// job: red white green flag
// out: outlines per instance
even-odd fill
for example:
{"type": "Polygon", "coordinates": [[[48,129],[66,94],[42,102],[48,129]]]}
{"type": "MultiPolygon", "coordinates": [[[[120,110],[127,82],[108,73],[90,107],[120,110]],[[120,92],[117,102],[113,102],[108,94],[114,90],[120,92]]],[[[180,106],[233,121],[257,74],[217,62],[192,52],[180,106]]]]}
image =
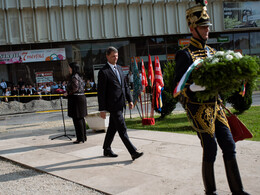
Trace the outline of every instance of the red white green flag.
{"type": "Polygon", "coordinates": [[[148,61],[148,85],[152,88],[153,87],[154,79],[153,65],[152,64],[151,56],[149,54],[148,61]]]}
{"type": "Polygon", "coordinates": [[[161,95],[164,85],[164,84],[161,68],[160,63],[158,55],[156,58],[155,56],[155,82],[154,80],[156,87],[156,102],[157,108],[160,112],[162,105],[162,99],[161,95]]]}
{"type": "Polygon", "coordinates": [[[143,60],[142,58],[142,79],[141,83],[142,81],[143,92],[145,92],[145,89],[148,84],[147,80],[146,73],[143,60]]]}
{"type": "Polygon", "coordinates": [[[173,96],[176,97],[179,95],[184,88],[187,81],[188,80],[191,73],[195,68],[197,66],[203,61],[202,59],[198,59],[196,60],[192,63],[188,69],[182,77],[178,84],[177,85],[174,91],[174,92],[173,96]]]}

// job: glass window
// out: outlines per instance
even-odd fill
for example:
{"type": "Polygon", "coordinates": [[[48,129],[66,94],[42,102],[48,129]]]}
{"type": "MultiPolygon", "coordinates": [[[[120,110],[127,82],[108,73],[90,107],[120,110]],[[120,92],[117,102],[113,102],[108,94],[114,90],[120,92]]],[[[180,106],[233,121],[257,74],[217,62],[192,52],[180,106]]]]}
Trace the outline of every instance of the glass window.
{"type": "Polygon", "coordinates": [[[178,43],[174,44],[167,44],[166,51],[167,49],[167,54],[175,54],[179,49],[178,43]]]}
{"type": "Polygon", "coordinates": [[[234,35],[234,50],[242,50],[242,54],[249,54],[249,33],[237,33],[235,34],[234,35]]]}
{"type": "Polygon", "coordinates": [[[166,53],[166,48],[164,44],[163,45],[149,46],[149,54],[152,55],[165,55],[166,53]]]}
{"type": "Polygon", "coordinates": [[[148,54],[148,48],[147,39],[145,38],[136,38],[131,40],[131,51],[130,55],[131,57],[136,56],[147,56],[148,54]]]}
{"type": "Polygon", "coordinates": [[[218,42],[220,43],[219,46],[218,50],[234,50],[234,45],[233,34],[221,34],[218,38],[218,42]]]}
{"type": "Polygon", "coordinates": [[[93,48],[92,53],[92,63],[93,65],[98,64],[105,64],[106,62],[106,48],[102,48],[104,49],[98,49],[94,50],[93,48]]]}
{"type": "Polygon", "coordinates": [[[260,32],[250,32],[250,54],[254,54],[252,55],[258,54],[259,56],[260,52],[260,41],[259,36],[260,38],[260,32]]]}
{"type": "Polygon", "coordinates": [[[48,49],[52,48],[52,44],[50,43],[41,43],[39,44],[32,44],[31,47],[32,51],[34,49],[48,49]]]}
{"type": "Polygon", "coordinates": [[[161,37],[150,37],[152,38],[148,38],[149,47],[151,45],[165,44],[165,38],[161,37]]]}

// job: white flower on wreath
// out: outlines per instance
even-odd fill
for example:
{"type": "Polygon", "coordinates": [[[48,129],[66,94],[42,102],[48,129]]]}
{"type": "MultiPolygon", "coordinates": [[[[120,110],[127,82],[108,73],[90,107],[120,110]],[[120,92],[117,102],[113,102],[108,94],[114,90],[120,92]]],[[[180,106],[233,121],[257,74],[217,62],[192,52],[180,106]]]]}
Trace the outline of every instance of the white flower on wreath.
{"type": "Polygon", "coordinates": [[[229,54],[227,55],[226,56],[227,61],[228,60],[232,60],[233,58],[233,56],[229,54]]]}
{"type": "Polygon", "coordinates": [[[210,62],[212,62],[213,58],[213,56],[209,56],[208,58],[207,56],[207,61],[210,62]]]}
{"type": "Polygon", "coordinates": [[[215,53],[215,56],[223,56],[224,55],[224,51],[219,51],[215,53]]]}
{"type": "Polygon", "coordinates": [[[213,65],[214,64],[219,62],[219,59],[218,58],[214,58],[212,61],[213,65]]]}
{"type": "Polygon", "coordinates": [[[227,50],[225,54],[228,55],[234,55],[234,51],[230,50],[227,50]]]}
{"type": "Polygon", "coordinates": [[[236,52],[235,54],[234,52],[234,57],[238,59],[241,59],[243,57],[241,53],[240,52],[236,52]]]}

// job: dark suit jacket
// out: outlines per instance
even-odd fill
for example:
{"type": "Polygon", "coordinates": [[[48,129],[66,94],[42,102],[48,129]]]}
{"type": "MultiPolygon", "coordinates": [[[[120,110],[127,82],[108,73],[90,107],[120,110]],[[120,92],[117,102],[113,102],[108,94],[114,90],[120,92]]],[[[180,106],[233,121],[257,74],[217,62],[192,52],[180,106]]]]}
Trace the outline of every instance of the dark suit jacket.
{"type": "Polygon", "coordinates": [[[132,97],[130,93],[130,91],[124,76],[121,66],[117,65],[117,68],[119,72],[121,79],[121,85],[117,78],[117,77],[114,72],[109,65],[110,64],[107,64],[99,71],[98,76],[98,95],[99,111],[104,111],[113,112],[121,110],[125,107],[125,100],[129,101],[127,102],[132,102],[132,97]]]}

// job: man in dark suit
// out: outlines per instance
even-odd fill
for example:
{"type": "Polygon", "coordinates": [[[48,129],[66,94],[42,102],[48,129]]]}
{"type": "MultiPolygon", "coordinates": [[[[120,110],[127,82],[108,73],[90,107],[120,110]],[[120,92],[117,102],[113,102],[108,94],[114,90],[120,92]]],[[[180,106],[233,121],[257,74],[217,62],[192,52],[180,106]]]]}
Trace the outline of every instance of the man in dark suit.
{"type": "Polygon", "coordinates": [[[123,108],[126,108],[125,102],[125,98],[129,104],[129,109],[133,108],[132,96],[131,96],[129,88],[125,80],[122,69],[119,65],[116,64],[118,59],[118,50],[113,47],[109,47],[106,52],[107,63],[105,65],[98,73],[98,100],[99,106],[100,116],[105,119],[106,117],[106,112],[110,113],[109,127],[108,127],[103,146],[104,152],[104,156],[113,157],[119,156],[113,152],[111,148],[111,145],[115,135],[116,131],[118,131],[120,137],[130,154],[133,160],[138,158],[143,155],[143,153],[138,152],[134,146],[129,139],[127,132],[127,128],[123,116],[123,108]]]}

